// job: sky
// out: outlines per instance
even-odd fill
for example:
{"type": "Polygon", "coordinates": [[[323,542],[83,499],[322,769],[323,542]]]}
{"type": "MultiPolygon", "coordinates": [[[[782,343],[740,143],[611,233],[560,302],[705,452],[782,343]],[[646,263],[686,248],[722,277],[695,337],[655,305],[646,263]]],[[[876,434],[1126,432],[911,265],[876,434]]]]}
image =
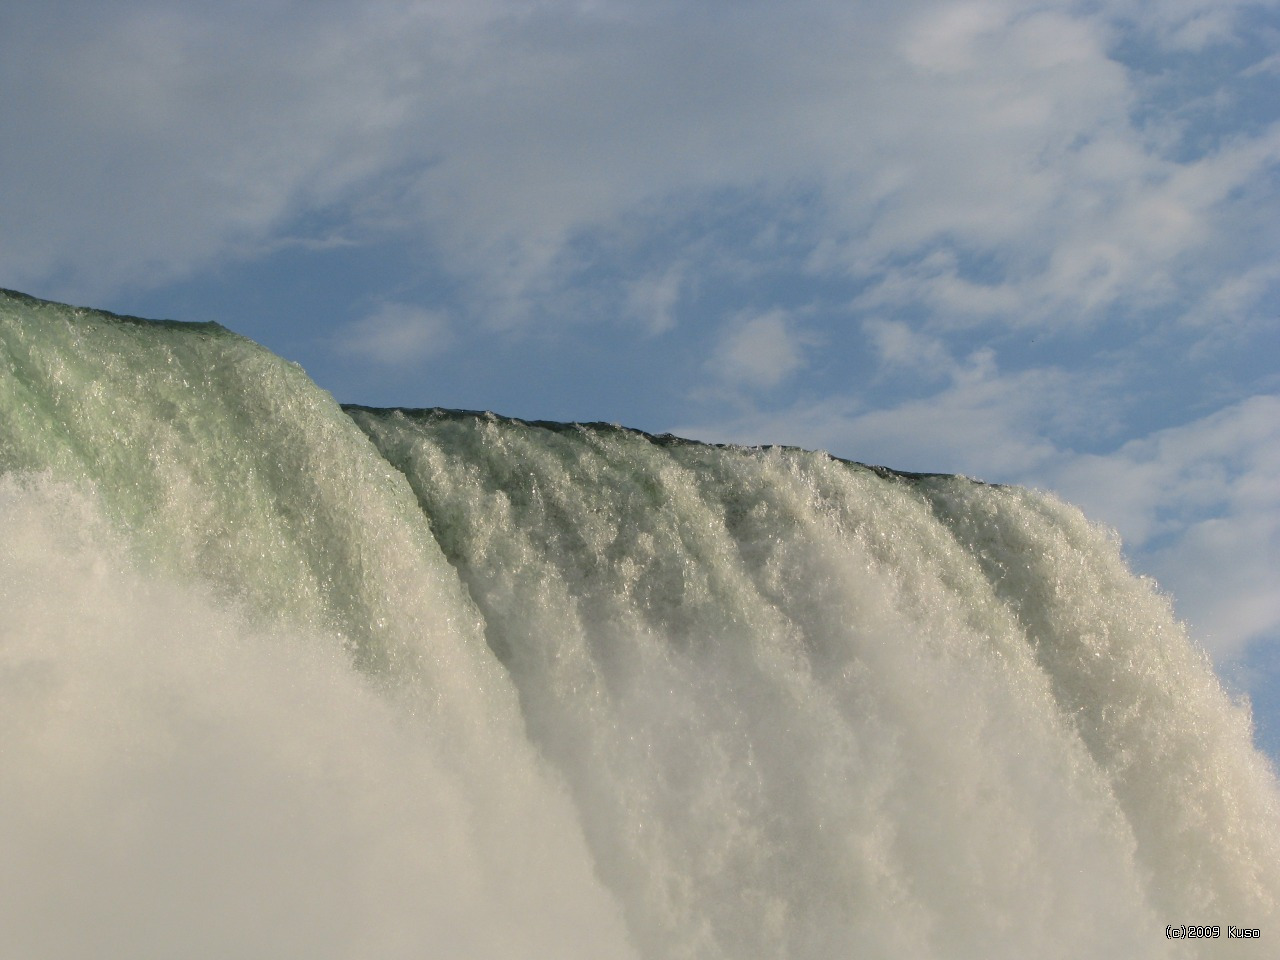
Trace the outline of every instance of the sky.
{"type": "Polygon", "coordinates": [[[600,420],[712,441],[794,444],[900,469],[950,472],[1055,491],[1119,533],[1134,568],[1160,583],[1233,690],[1251,694],[1262,745],[1280,759],[1280,3],[1224,0],[738,0],[306,0],[49,0],[0,8],[0,285],[55,300],[151,317],[219,322],[298,363],[343,403],[488,409],[529,419],[600,420]]]}

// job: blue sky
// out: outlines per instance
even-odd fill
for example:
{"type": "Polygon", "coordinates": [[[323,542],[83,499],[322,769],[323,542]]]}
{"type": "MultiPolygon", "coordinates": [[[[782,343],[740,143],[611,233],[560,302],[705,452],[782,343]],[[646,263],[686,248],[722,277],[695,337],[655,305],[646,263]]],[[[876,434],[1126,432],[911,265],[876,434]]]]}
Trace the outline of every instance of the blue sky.
{"type": "Polygon", "coordinates": [[[791,443],[906,469],[950,471],[1053,489],[1119,531],[1136,568],[1157,578],[1230,681],[1253,694],[1265,744],[1280,757],[1280,5],[1225,0],[642,2],[531,0],[279,0],[183,2],[49,0],[0,11],[0,284],[44,297],[154,317],[218,321],[300,363],[343,402],[484,408],[527,418],[604,420],[716,441],[791,443]]]}

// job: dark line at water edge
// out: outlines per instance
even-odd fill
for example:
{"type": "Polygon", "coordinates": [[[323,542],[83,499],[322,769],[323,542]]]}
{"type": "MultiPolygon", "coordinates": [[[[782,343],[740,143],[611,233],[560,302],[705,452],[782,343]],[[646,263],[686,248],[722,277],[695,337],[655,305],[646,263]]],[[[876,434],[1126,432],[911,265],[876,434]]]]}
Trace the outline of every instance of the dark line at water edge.
{"type": "Polygon", "coordinates": [[[0,297],[13,301],[22,306],[35,309],[50,308],[73,311],[76,316],[92,315],[108,321],[128,324],[141,327],[191,331],[221,336],[243,337],[216,321],[182,321],[170,319],[155,319],[115,313],[95,307],[78,306],[41,298],[6,288],[0,288],[0,297]]]}
{"type": "Polygon", "coordinates": [[[477,420],[546,430],[557,433],[572,433],[589,432],[634,436],[660,447],[700,447],[732,451],[772,451],[818,453],[842,464],[870,471],[885,479],[912,484],[933,480],[963,480],[985,487],[1000,488],[1007,485],[984,481],[957,474],[906,471],[835,456],[824,451],[811,451],[797,446],[777,444],[745,445],[707,442],[682,437],[669,433],[655,434],[639,429],[601,421],[571,421],[527,420],[487,411],[445,408],[439,407],[417,408],[390,407],[382,408],[356,404],[341,404],[344,412],[360,411],[376,415],[398,413],[411,420],[434,422],[444,420],[460,421],[477,420]]]}
{"type": "MultiPolygon", "coordinates": [[[[341,404],[344,412],[363,411],[376,415],[397,412],[413,420],[425,421],[442,420],[482,420],[567,434],[588,431],[596,433],[634,436],[660,447],[698,447],[730,451],[767,451],[774,450],[820,454],[842,464],[870,471],[884,479],[913,484],[934,480],[958,479],[986,487],[998,488],[1006,486],[951,473],[906,471],[835,456],[825,451],[812,451],[797,446],[781,444],[742,445],[699,441],[667,433],[655,434],[639,429],[601,421],[570,421],[528,420],[487,411],[433,407],[414,408],[398,407],[381,408],[358,404],[341,404]]],[[[107,322],[125,324],[146,329],[161,329],[245,340],[250,339],[215,321],[184,321],[169,319],[156,319],[116,313],[98,308],[73,305],[38,297],[8,288],[0,287],[0,302],[9,301],[13,306],[33,311],[70,311],[74,317],[94,317],[107,322]]]]}

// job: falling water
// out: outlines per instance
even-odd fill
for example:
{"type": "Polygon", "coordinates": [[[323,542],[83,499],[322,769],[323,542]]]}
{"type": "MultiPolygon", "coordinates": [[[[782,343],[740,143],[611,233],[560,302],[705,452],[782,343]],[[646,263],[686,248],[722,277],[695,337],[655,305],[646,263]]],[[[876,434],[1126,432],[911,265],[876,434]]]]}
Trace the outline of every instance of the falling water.
{"type": "Polygon", "coordinates": [[[1272,956],[1280,933],[1280,792],[1252,740],[1247,708],[1230,700],[1156,588],[1128,572],[1115,539],[1051,496],[951,477],[896,474],[798,450],[713,447],[601,425],[541,424],[463,412],[342,409],[298,368],[216,325],[156,324],[3,294],[0,303],[0,955],[19,957],[390,957],[896,958],[1272,956]],[[1258,928],[1261,940],[1168,939],[1166,924],[1258,928]]]}

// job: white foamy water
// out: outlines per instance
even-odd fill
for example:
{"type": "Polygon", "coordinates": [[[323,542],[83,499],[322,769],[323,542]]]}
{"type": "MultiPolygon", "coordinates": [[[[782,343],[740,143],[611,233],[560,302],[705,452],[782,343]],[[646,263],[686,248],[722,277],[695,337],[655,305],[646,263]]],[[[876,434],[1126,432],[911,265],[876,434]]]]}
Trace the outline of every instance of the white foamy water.
{"type": "Polygon", "coordinates": [[[895,958],[1272,956],[1280,929],[1280,814],[1275,776],[1252,745],[1247,710],[1231,702],[1154,587],[1127,572],[1117,543],[1069,507],[1042,495],[951,478],[897,477],[801,451],[719,448],[667,441],[616,428],[543,425],[461,413],[342,410],[297,368],[221,328],[141,323],[5,295],[0,314],[0,957],[397,957],[895,958]],[[1220,924],[1218,941],[1167,940],[1165,924],[1220,924]],[[1227,924],[1261,929],[1260,942],[1225,941],[1227,924]]]}
{"type": "Polygon", "coordinates": [[[5,767],[0,783],[0,955],[17,958],[154,957],[633,957],[612,900],[591,877],[590,860],[564,797],[547,782],[495,712],[492,742],[480,747],[444,741],[419,705],[355,672],[339,636],[259,624],[206,588],[134,570],[83,494],[47,481],[6,482],[0,488],[0,735],[5,767]]]}

